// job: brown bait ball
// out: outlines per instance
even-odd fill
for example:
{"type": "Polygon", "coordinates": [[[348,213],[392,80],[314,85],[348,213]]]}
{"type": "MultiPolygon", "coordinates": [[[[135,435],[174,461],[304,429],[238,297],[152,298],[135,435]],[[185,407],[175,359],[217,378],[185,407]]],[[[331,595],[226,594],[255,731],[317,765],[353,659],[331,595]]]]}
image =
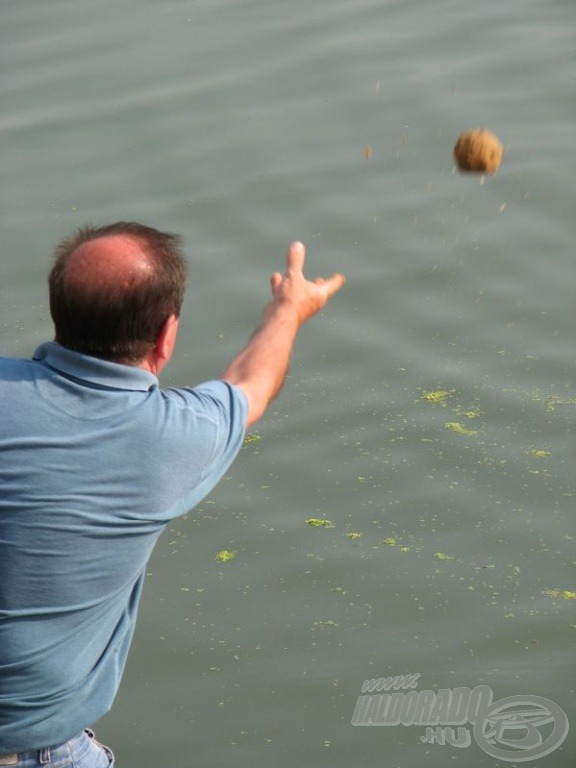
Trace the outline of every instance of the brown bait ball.
{"type": "Polygon", "coordinates": [[[461,171],[494,174],[500,165],[503,151],[502,146],[497,136],[491,131],[484,129],[476,129],[462,133],[459,137],[454,148],[454,155],[458,166],[461,171]]]}

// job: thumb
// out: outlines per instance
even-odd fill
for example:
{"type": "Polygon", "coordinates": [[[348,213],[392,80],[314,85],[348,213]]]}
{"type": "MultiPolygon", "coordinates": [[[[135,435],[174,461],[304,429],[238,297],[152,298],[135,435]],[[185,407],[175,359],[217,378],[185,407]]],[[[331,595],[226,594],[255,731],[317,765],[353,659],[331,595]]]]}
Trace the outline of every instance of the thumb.
{"type": "Polygon", "coordinates": [[[336,273],[328,278],[318,278],[313,282],[322,287],[328,299],[330,298],[342,288],[346,281],[345,276],[340,273],[336,273]]]}

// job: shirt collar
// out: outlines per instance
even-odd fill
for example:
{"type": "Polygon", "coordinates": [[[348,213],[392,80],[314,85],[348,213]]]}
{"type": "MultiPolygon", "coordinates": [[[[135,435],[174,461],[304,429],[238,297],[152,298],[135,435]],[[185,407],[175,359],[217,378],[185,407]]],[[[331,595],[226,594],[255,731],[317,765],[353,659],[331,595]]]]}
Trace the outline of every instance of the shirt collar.
{"type": "Polygon", "coordinates": [[[138,367],[111,362],[73,351],[55,342],[46,342],[38,347],[33,355],[33,359],[64,375],[86,383],[92,386],[128,390],[148,391],[158,386],[158,378],[150,372],[138,367]]]}

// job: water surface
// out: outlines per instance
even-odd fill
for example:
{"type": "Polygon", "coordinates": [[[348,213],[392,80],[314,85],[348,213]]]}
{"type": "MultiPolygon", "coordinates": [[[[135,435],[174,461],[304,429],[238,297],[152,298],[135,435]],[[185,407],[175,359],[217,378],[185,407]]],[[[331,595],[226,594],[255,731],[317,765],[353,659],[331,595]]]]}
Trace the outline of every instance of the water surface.
{"type": "MultiPolygon", "coordinates": [[[[80,224],[135,219],[184,234],[193,273],[176,357],[163,378],[166,385],[194,383],[219,374],[259,321],[270,273],[282,265],[287,244],[296,237],[307,243],[310,275],[344,271],[349,282],[327,311],[302,331],[285,391],[255,429],[228,477],[202,505],[167,530],[152,558],[131,659],[114,710],[98,724],[99,736],[114,747],[121,767],[203,765],[424,768],[513,765],[487,756],[474,742],[468,749],[422,744],[420,727],[353,728],[351,720],[363,680],[419,672],[421,690],[491,685],[495,699],[521,694],[544,696],[561,705],[575,729],[573,662],[575,617],[574,531],[576,391],[574,357],[575,8],[568,0],[488,0],[482,4],[452,0],[294,0],[288,3],[247,0],[51,2],[7,0],[2,11],[0,150],[4,167],[0,219],[4,242],[0,286],[1,354],[28,354],[51,334],[44,281],[53,244],[80,224]],[[485,180],[455,172],[451,150],[461,130],[486,125],[500,136],[506,149],[500,172],[485,180]],[[229,563],[214,558],[221,549],[236,553],[229,563]],[[331,520],[331,527],[307,525],[309,518],[331,520]]],[[[573,766],[573,732],[560,750],[536,762],[540,767],[573,766]]]]}

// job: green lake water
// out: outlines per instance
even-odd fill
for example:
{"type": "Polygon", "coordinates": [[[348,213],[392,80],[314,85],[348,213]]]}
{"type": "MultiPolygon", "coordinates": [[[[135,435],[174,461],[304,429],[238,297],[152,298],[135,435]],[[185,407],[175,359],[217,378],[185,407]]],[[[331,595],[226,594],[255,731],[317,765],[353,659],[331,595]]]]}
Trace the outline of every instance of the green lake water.
{"type": "Polygon", "coordinates": [[[302,330],[285,389],[263,420],[254,427],[235,465],[210,497],[165,532],[151,560],[132,655],[113,711],[96,725],[98,736],[115,750],[119,768],[155,767],[329,768],[482,768],[512,765],[570,768],[575,765],[576,512],[576,376],[575,351],[576,7],[573,0],[176,0],[167,3],[148,0],[4,0],[1,16],[0,211],[0,352],[26,356],[51,335],[45,281],[52,247],[79,224],[134,219],[183,234],[192,270],[176,356],[162,379],[165,385],[193,384],[219,374],[260,320],[271,272],[282,267],[289,240],[304,240],[310,277],[342,270],[348,283],[323,314],[302,330]],[[562,746],[537,760],[494,759],[473,740],[467,749],[423,742],[424,726],[354,727],[351,721],[364,680],[419,673],[419,691],[490,685],[495,698],[544,696],[564,709],[572,728],[562,746]],[[467,176],[455,171],[451,150],[461,130],[486,125],[500,136],[506,152],[494,177],[467,176]],[[225,563],[216,558],[224,549],[235,556],[225,563]]]}

